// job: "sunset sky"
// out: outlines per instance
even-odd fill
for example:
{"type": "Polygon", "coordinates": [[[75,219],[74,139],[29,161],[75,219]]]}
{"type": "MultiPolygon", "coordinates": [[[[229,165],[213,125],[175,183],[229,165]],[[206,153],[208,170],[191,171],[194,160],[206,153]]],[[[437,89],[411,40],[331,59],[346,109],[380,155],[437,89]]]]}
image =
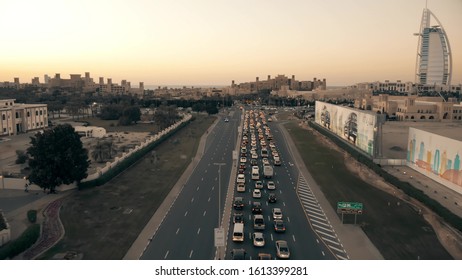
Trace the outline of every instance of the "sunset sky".
{"type": "MultiPolygon", "coordinates": [[[[315,77],[327,79],[328,86],[350,85],[355,83],[390,80],[414,81],[415,62],[418,38],[412,34],[418,32],[425,0],[195,0],[0,0],[1,13],[0,20],[0,81],[13,81],[13,77],[19,77],[21,83],[30,82],[32,77],[39,77],[42,83],[44,74],[61,73],[61,78],[69,78],[69,74],[83,74],[89,71],[96,82],[99,77],[112,78],[117,84],[124,78],[136,86],[142,81],[147,85],[229,85],[233,79],[236,83],[252,81],[258,76],[262,80],[278,74],[295,75],[297,80],[311,80],[315,77]]],[[[453,84],[462,83],[462,0],[429,0],[428,7],[438,18],[447,32],[453,54],[453,84]]]]}

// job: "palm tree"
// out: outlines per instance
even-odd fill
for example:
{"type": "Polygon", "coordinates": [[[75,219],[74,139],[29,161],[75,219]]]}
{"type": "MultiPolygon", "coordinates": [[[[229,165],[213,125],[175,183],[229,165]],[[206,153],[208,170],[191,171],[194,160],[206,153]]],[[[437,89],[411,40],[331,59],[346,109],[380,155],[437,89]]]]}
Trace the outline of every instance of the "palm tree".
{"type": "Polygon", "coordinates": [[[108,159],[111,159],[116,150],[113,144],[112,140],[108,141],[99,141],[98,139],[97,143],[93,149],[91,153],[91,157],[96,161],[99,163],[101,163],[108,159]]]}

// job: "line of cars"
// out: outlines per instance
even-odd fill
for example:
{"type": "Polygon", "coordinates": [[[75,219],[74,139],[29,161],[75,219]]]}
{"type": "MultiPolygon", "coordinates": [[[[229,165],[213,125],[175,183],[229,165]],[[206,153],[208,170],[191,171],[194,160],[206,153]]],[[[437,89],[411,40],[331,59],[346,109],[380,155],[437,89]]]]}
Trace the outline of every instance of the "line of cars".
{"type": "MultiPolygon", "coordinates": [[[[245,113],[239,162],[239,169],[236,181],[236,193],[233,204],[233,225],[232,240],[237,243],[246,241],[246,236],[249,236],[253,245],[256,249],[258,259],[273,259],[271,253],[266,235],[273,232],[276,236],[274,247],[276,251],[276,256],[281,259],[286,259],[290,258],[290,251],[286,241],[282,239],[286,227],[283,217],[283,210],[279,207],[269,207],[271,210],[271,226],[266,226],[263,212],[268,212],[266,204],[261,202],[265,200],[268,202],[268,206],[278,203],[276,192],[277,187],[273,179],[274,173],[273,166],[281,165],[281,161],[269,127],[266,122],[266,118],[263,112],[251,110],[245,113]],[[246,234],[245,228],[251,228],[251,234],[246,234]],[[246,207],[246,201],[249,201],[250,205],[246,207]],[[249,220],[245,219],[247,213],[249,220]]],[[[233,259],[245,257],[246,253],[242,248],[236,248],[231,251],[233,259]]]]}

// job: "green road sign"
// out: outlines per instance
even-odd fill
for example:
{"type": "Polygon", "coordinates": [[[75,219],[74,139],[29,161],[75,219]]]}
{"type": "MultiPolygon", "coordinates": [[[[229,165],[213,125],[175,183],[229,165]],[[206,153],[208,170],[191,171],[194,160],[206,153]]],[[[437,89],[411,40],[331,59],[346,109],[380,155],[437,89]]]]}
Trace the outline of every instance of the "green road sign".
{"type": "Polygon", "coordinates": [[[362,214],[363,208],[363,204],[358,202],[338,202],[337,205],[337,213],[359,214],[362,214]]]}

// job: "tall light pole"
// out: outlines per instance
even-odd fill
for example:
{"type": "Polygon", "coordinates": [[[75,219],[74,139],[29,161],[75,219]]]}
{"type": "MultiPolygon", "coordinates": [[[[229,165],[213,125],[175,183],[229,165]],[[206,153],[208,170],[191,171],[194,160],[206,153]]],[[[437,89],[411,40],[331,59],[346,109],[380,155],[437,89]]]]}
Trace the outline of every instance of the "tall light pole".
{"type": "Polygon", "coordinates": [[[220,248],[224,246],[224,232],[221,225],[221,167],[227,164],[225,163],[214,163],[214,165],[217,165],[219,169],[218,170],[219,177],[218,180],[219,181],[218,188],[218,228],[215,229],[215,237],[214,235],[215,243],[214,241],[216,248],[217,246],[217,255],[219,260],[220,258],[220,248]]]}

